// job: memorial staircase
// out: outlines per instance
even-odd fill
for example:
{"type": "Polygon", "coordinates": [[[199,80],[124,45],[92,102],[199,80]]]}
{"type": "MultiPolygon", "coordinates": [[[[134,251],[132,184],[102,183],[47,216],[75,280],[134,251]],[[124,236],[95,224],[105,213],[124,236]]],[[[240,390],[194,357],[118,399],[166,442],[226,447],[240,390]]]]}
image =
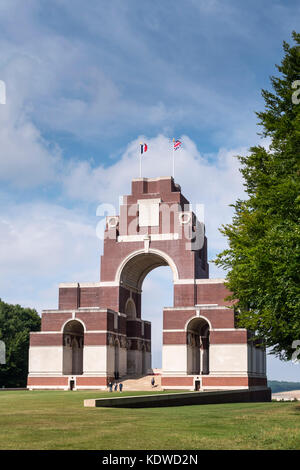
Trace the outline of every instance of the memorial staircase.
{"type": "Polygon", "coordinates": [[[142,376],[125,376],[118,382],[122,382],[123,386],[123,391],[162,391],[161,384],[161,375],[144,375],[142,376]],[[151,382],[154,376],[155,384],[152,388],[151,382]]]}

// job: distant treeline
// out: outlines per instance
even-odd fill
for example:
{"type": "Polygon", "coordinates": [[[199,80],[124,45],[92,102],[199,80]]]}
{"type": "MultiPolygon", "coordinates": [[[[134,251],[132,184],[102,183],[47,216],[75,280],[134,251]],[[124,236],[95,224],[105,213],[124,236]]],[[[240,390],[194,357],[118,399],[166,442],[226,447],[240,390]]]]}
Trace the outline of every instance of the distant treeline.
{"type": "Polygon", "coordinates": [[[268,382],[268,386],[271,388],[272,392],[272,393],[276,393],[280,392],[296,390],[300,390],[300,382],[295,382],[277,381],[273,381],[269,380],[268,382]]]}

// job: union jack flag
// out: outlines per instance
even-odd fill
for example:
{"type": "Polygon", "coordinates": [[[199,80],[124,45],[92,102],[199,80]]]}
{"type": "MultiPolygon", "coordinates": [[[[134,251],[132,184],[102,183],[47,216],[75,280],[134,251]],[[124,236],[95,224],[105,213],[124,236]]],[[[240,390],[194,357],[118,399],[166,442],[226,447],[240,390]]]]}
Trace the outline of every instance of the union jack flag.
{"type": "Polygon", "coordinates": [[[178,140],[175,140],[174,143],[174,150],[176,150],[180,148],[182,144],[182,142],[178,140]]]}

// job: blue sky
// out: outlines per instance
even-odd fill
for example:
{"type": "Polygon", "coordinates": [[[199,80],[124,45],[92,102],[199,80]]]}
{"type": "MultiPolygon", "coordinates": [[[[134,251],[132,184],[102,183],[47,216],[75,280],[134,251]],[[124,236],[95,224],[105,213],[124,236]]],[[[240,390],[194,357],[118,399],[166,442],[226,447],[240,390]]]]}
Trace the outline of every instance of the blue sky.
{"type": "MultiPolygon", "coordinates": [[[[0,105],[0,264],[0,295],[3,300],[38,308],[57,308],[57,283],[64,281],[98,281],[101,241],[96,237],[97,206],[103,202],[117,206],[119,195],[130,192],[130,180],[138,175],[138,142],[142,139],[150,145],[143,163],[143,175],[149,177],[170,174],[171,164],[169,138],[181,137],[185,146],[176,156],[176,179],[192,203],[204,203],[210,260],[227,245],[217,230],[220,225],[229,221],[232,214],[229,204],[243,196],[243,186],[234,154],[247,154],[249,147],[260,141],[255,113],[263,108],[260,89],[269,87],[269,77],[276,73],[275,64],[282,60],[282,40],[291,41],[291,32],[299,26],[300,6],[298,1],[276,1],[166,0],[162,1],[80,0],[0,0],[0,80],[5,81],[7,90],[6,105],[0,105]]],[[[145,282],[145,314],[159,327],[162,306],[170,303],[170,282],[164,268],[153,272],[145,282]],[[154,304],[150,294],[154,289],[159,292],[160,305],[154,304]]],[[[269,360],[269,377],[298,380],[299,367],[269,360]]],[[[211,277],[220,277],[224,274],[211,265],[211,277]]],[[[159,336],[154,341],[155,358],[159,355],[159,336]]]]}

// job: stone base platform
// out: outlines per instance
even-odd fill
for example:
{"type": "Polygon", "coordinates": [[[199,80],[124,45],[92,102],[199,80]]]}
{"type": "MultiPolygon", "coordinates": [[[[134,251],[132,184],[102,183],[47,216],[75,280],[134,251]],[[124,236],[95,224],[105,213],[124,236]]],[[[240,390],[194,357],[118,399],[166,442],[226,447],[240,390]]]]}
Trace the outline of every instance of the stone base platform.
{"type": "Polygon", "coordinates": [[[248,402],[266,402],[271,401],[271,388],[264,388],[266,389],[252,390],[237,390],[202,392],[176,393],[170,393],[147,395],[119,397],[92,399],[88,399],[84,400],[84,407],[108,407],[131,408],[165,407],[168,406],[181,406],[207,404],[229,403],[248,402]]]}

